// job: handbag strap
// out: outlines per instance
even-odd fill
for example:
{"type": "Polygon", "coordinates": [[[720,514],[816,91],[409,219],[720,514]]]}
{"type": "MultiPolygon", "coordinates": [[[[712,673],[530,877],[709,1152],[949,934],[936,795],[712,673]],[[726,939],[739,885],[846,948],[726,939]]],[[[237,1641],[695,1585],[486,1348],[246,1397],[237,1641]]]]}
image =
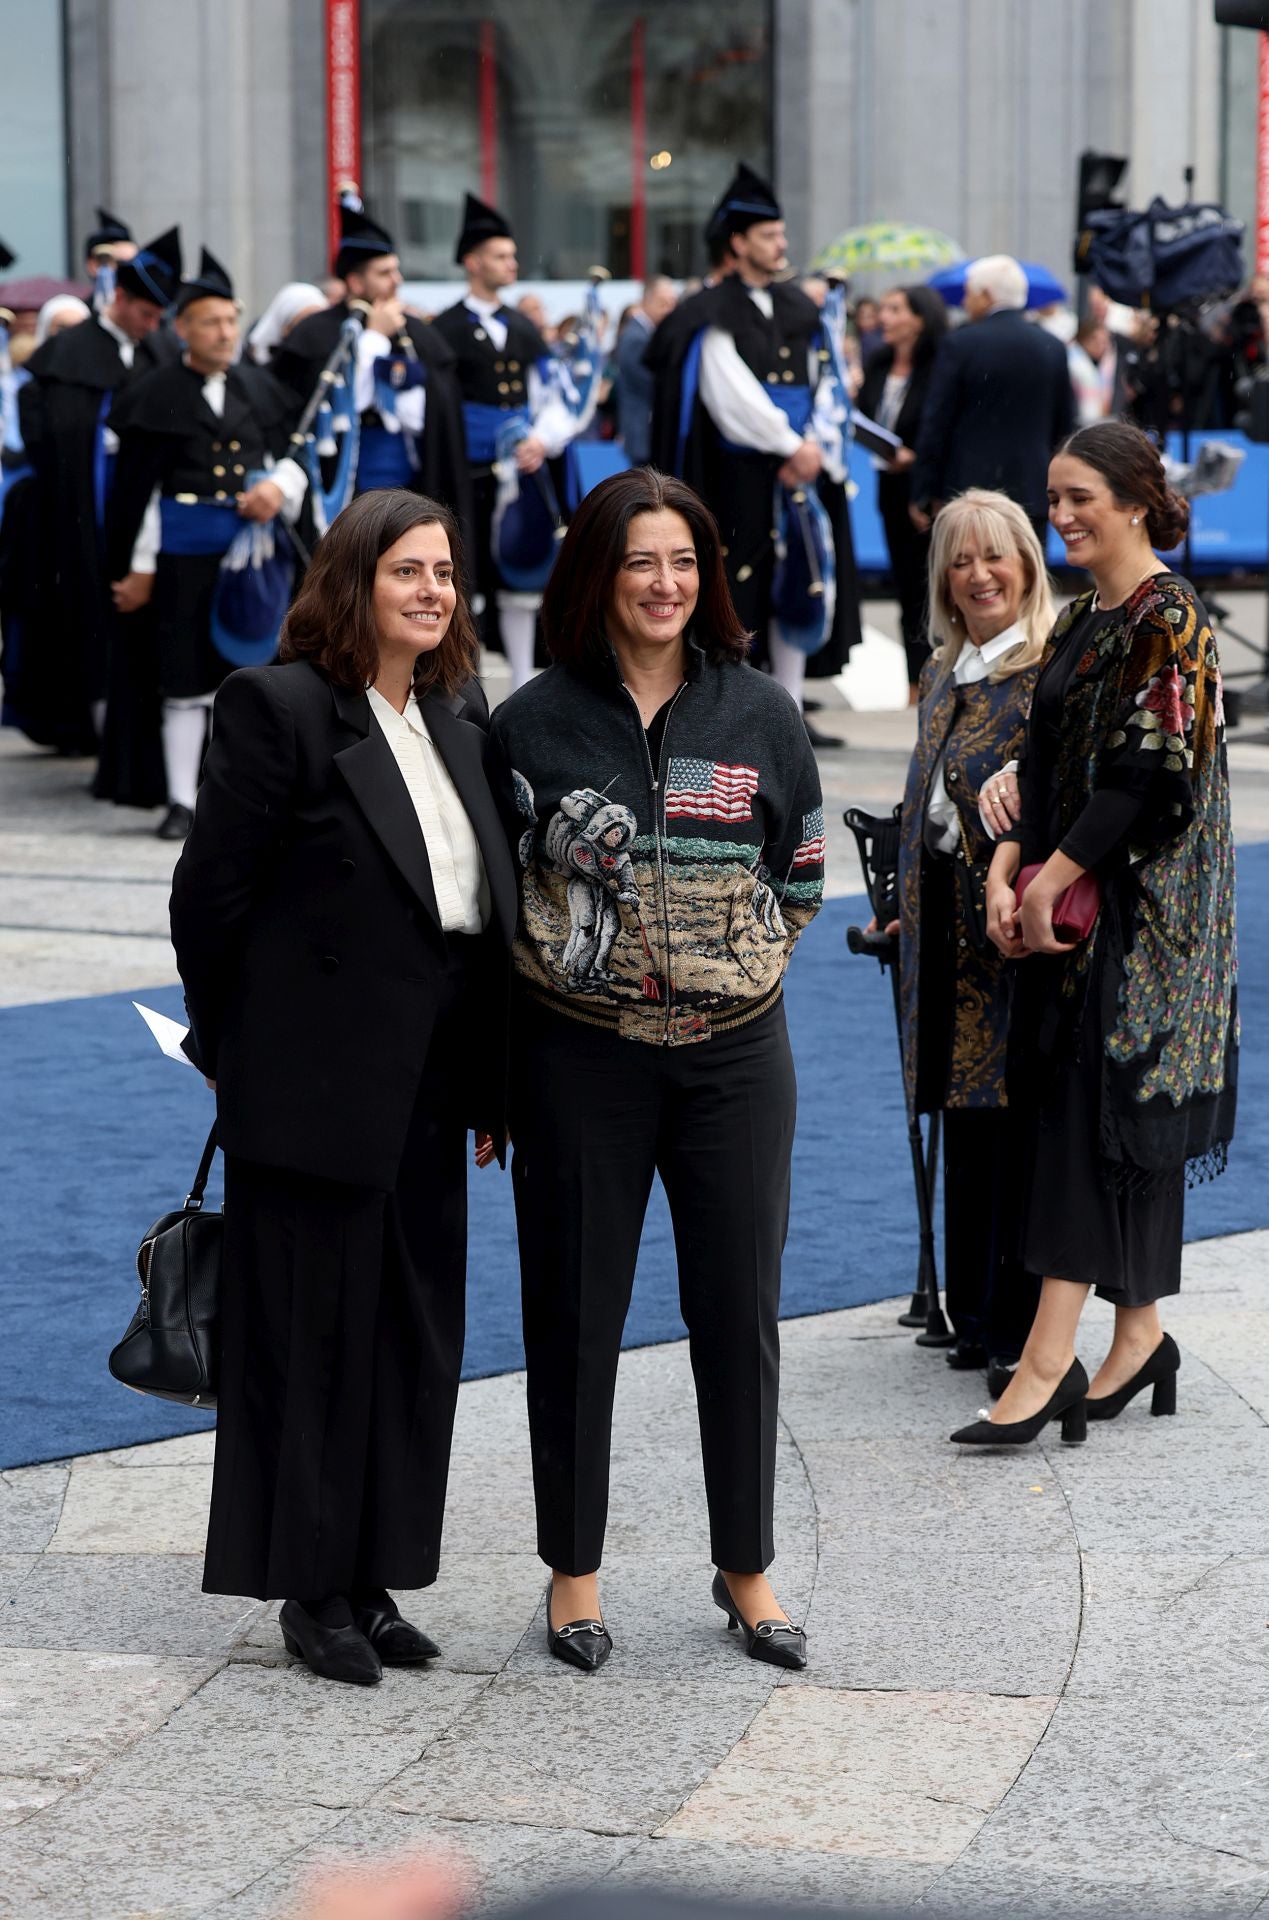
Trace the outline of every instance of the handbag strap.
{"type": "Polygon", "coordinates": [[[213,1121],[199,1164],[193,1185],[184,1203],[184,1210],[188,1212],[199,1212],[203,1205],[204,1193],[217,1146],[217,1123],[213,1121]]]}

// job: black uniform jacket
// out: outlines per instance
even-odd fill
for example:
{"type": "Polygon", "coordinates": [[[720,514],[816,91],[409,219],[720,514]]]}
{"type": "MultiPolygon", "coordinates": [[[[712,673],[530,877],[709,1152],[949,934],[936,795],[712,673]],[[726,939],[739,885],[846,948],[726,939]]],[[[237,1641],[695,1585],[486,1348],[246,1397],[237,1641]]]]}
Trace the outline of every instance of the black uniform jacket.
{"type": "MultiPolygon", "coordinates": [[[[193,823],[173,879],[171,930],[192,1027],[185,1050],[217,1084],[220,1142],[227,1154],[315,1176],[392,1190],[432,1032],[436,985],[447,961],[424,839],[399,768],[362,692],[344,691],[306,661],[235,672],[216,696],[211,744],[193,823]]],[[[476,831],[489,879],[493,919],[482,946],[488,979],[472,1017],[469,1123],[500,1132],[506,1020],[506,957],[515,927],[518,882],[484,769],[488,708],[474,680],[456,697],[427,693],[420,702],[429,730],[476,831]]]]}
{"type": "Polygon", "coordinates": [[[1035,519],[1045,515],[1048,461],[1056,445],[1074,429],[1074,404],[1065,347],[1057,339],[1013,310],[998,310],[947,335],[940,346],[918,436],[917,459],[911,471],[911,497],[914,502],[946,501],[970,487],[1003,490],[1035,519]]]}

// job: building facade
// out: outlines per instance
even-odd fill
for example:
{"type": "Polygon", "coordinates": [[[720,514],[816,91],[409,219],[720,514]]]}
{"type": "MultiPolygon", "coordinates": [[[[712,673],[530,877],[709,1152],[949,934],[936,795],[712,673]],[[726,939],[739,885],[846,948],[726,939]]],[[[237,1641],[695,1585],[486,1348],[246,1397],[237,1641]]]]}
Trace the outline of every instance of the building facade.
{"type": "MultiPolygon", "coordinates": [[[[1211,0],[725,0],[340,0],[359,53],[361,185],[372,211],[394,229],[411,278],[449,278],[460,197],[468,186],[504,207],[517,227],[526,277],[578,277],[598,263],[620,278],[660,269],[682,276],[701,270],[701,224],[737,159],[771,171],[787,211],[793,255],[801,263],[847,225],[896,218],[938,227],[971,254],[1005,249],[1069,274],[1077,155],[1086,146],[1128,157],[1130,201],[1183,198],[1188,164],[1198,198],[1223,198],[1251,228],[1255,213],[1256,35],[1215,27],[1211,0]]],[[[191,252],[202,240],[231,265],[251,311],[288,277],[316,278],[326,269],[329,222],[327,12],[333,0],[60,0],[0,0],[7,58],[0,70],[0,234],[21,254],[20,271],[72,271],[98,201],[120,212],[145,237],[178,219],[191,252]]]]}

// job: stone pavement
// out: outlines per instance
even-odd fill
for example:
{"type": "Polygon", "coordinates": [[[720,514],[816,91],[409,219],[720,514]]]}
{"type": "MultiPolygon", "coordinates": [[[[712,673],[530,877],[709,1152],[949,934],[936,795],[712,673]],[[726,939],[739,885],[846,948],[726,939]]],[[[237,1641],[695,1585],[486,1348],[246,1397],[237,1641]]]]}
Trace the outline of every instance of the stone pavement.
{"type": "MultiPolygon", "coordinates": [[[[747,1660],[710,1603],[707,1534],[689,1369],[681,1344],[622,1357],[604,1601],[617,1652],[600,1675],[580,1676],[546,1655],[521,1375],[467,1384],[461,1394],[443,1576],[410,1610],[442,1643],[445,1658],[427,1673],[390,1672],[377,1690],[337,1689],[287,1661],[272,1609],[198,1592],[212,1441],[209,1434],[0,1475],[0,1913],[20,1920],[113,1920],[157,1914],[274,1920],[316,1859],[434,1845],[475,1867],[481,1912],[549,1885],[590,1880],[947,1915],[1250,1915],[1269,1900],[1269,1530],[1269,1328],[1262,1287],[1269,1232],[1188,1248],[1185,1292],[1167,1316],[1184,1352],[1177,1420],[1152,1420],[1142,1403],[1074,1449],[1053,1437],[1016,1455],[960,1455],[945,1438],[982,1393],[896,1327],[893,1303],[785,1323],[778,1503],[778,1591],[809,1631],[810,1668],[789,1676],[747,1660]]],[[[1090,1314],[1084,1358],[1095,1360],[1109,1318],[1090,1314]]]]}
{"type": "MultiPolygon", "coordinates": [[[[894,1303],[785,1323],[776,1583],[810,1635],[811,1667],[790,1677],[746,1660],[710,1603],[705,1517],[688,1362],[679,1344],[622,1357],[604,1604],[618,1651],[602,1674],[582,1677],[546,1656],[520,1375],[462,1388],[443,1576],[411,1609],[446,1650],[430,1673],[392,1673],[367,1692],[326,1686],[285,1658],[272,1609],[198,1591],[212,1439],[206,1435],[0,1474],[0,1920],[121,1920],[193,1914],[267,1920],[294,1910],[297,1885],[316,1858],[439,1846],[475,1869],[481,1912],[562,1882],[641,1884],[943,1915],[1269,1914],[1269,1321],[1261,1299],[1268,1232],[1187,1248],[1185,1291],[1166,1316],[1184,1352],[1178,1420],[1153,1421],[1141,1404],[1073,1450],[1053,1436],[1015,1456],[960,1456],[945,1440],[983,1393],[896,1327],[894,1303]]],[[[52,760],[0,735],[0,999],[10,1004],[161,984],[174,977],[164,924],[171,850],[152,840],[150,818],[93,805],[84,763],[52,760]]],[[[858,888],[841,804],[888,810],[902,788],[913,716],[842,714],[829,687],[823,724],[850,737],[850,753],[824,756],[831,892],[858,888]]],[[[1269,838],[1269,747],[1234,741],[1234,798],[1239,838],[1269,838]]],[[[1083,1358],[1099,1359],[1108,1316],[1091,1310],[1083,1358]]]]}

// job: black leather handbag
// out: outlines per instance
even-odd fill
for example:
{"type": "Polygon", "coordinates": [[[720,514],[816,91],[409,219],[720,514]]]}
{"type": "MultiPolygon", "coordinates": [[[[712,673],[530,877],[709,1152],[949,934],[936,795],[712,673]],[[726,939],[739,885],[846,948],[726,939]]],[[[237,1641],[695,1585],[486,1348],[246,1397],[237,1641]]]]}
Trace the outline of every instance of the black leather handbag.
{"type": "Polygon", "coordinates": [[[203,1197],[218,1139],[213,1123],[192,1188],[180,1210],[163,1215],[142,1239],[136,1259],[142,1298],[122,1338],[109,1354],[109,1371],[119,1382],[135,1391],[198,1408],[216,1407],[218,1315],[224,1222],[223,1212],[205,1212],[203,1197]]]}

